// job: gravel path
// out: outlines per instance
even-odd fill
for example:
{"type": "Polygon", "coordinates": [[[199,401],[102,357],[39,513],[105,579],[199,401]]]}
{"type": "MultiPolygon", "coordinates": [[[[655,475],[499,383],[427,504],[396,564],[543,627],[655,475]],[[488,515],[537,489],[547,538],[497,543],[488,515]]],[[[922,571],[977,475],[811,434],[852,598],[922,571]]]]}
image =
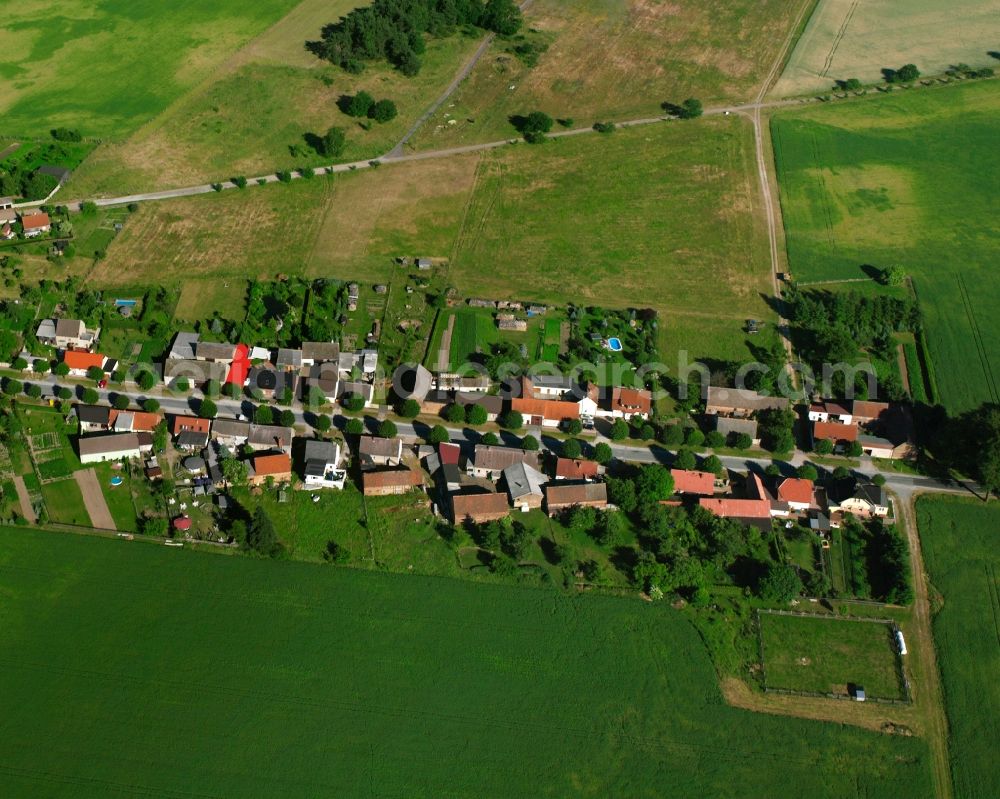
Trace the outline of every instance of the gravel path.
{"type": "Polygon", "coordinates": [[[93,527],[109,530],[117,530],[114,520],[109,510],[96,474],[95,470],[91,469],[75,471],[74,476],[81,490],[85,506],[93,527]]]}
{"type": "Polygon", "coordinates": [[[29,493],[21,475],[15,475],[13,480],[20,504],[22,516],[30,523],[34,523],[38,520],[31,502],[29,493]]]}

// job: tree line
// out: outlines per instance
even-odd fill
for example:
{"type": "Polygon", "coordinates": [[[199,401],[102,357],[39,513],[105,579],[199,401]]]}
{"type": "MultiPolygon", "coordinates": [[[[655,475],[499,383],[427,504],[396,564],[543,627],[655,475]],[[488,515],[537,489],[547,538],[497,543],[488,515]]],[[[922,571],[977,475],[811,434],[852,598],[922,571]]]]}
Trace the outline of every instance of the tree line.
{"type": "Polygon", "coordinates": [[[515,34],[523,23],[519,7],[511,0],[440,0],[376,0],[371,5],[353,10],[339,20],[323,27],[320,40],[306,42],[306,48],[319,57],[329,61],[352,73],[363,71],[365,62],[385,60],[408,76],[416,75],[421,67],[421,56],[425,50],[424,35],[439,37],[449,35],[459,26],[474,26],[506,36],[515,34]]]}

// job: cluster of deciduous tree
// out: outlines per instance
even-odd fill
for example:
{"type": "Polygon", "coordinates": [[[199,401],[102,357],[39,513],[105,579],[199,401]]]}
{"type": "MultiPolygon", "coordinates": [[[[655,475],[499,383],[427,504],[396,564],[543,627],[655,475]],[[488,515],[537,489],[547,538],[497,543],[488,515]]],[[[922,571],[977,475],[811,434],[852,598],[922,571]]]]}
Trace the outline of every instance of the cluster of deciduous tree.
{"type": "Polygon", "coordinates": [[[439,36],[449,35],[457,26],[472,25],[504,35],[511,35],[517,32],[523,22],[520,10],[513,0],[427,0],[375,0],[371,5],[353,10],[336,22],[323,27],[320,40],[305,44],[310,51],[350,72],[361,72],[365,61],[387,60],[404,74],[410,76],[417,74],[421,66],[421,55],[425,49],[424,35],[439,36]]]}
{"type": "Polygon", "coordinates": [[[395,118],[398,112],[395,103],[389,99],[376,100],[371,94],[363,90],[353,95],[343,95],[338,102],[338,106],[345,114],[357,118],[368,118],[380,123],[388,122],[395,118]]]}
{"type": "MultiPolygon", "coordinates": [[[[852,292],[800,291],[793,290],[787,298],[788,317],[796,327],[796,340],[799,352],[819,373],[824,364],[855,364],[864,358],[874,363],[878,377],[880,394],[891,399],[901,399],[905,392],[894,366],[896,360],[894,334],[903,330],[918,331],[920,326],[920,313],[916,301],[884,296],[867,297],[852,292]]],[[[867,387],[861,375],[855,388],[864,397],[867,387]]],[[[837,393],[842,393],[846,387],[836,387],[837,393]]]]}
{"type": "Polygon", "coordinates": [[[642,531],[638,538],[640,552],[633,568],[633,577],[638,587],[650,592],[677,593],[697,603],[706,601],[711,583],[734,582],[761,590],[771,560],[766,543],[757,529],[745,527],[735,520],[720,518],[699,507],[690,510],[661,504],[661,500],[668,499],[673,491],[673,479],[668,470],[659,464],[641,467],[626,475],[608,479],[609,500],[631,519],[635,528],[642,531]]]}

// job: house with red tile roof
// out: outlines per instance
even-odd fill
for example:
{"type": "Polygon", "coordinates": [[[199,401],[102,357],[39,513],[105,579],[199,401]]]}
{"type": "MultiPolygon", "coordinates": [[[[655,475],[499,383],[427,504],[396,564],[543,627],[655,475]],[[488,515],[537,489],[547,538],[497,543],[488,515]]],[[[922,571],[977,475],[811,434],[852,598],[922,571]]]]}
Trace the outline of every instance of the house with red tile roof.
{"type": "Polygon", "coordinates": [[[68,350],[63,353],[63,361],[69,368],[69,374],[75,376],[86,376],[87,371],[91,368],[95,367],[103,369],[107,358],[102,354],[83,351],[72,350],[68,350]]]}
{"type": "Polygon", "coordinates": [[[32,210],[22,213],[21,218],[21,223],[23,232],[26,237],[34,237],[50,231],[51,229],[51,221],[49,215],[43,212],[32,210]]]}
{"type": "Polygon", "coordinates": [[[269,478],[275,482],[291,482],[291,457],[286,453],[272,453],[270,454],[255,455],[251,460],[248,472],[248,480],[251,485],[263,485],[269,478]]]}
{"type": "Polygon", "coordinates": [[[674,493],[710,497],[715,494],[715,475],[709,472],[675,469],[671,469],[671,474],[674,480],[674,493]]]}
{"type": "Polygon", "coordinates": [[[211,429],[211,420],[192,416],[178,415],[173,417],[171,433],[175,437],[186,431],[190,431],[202,433],[207,437],[211,429]]]}
{"type": "Polygon", "coordinates": [[[718,517],[735,519],[744,524],[757,527],[764,530],[770,529],[772,524],[771,505],[766,499],[700,498],[699,505],[718,517]]]}
{"type": "Polygon", "coordinates": [[[518,397],[511,399],[511,410],[522,415],[525,425],[532,426],[557,427],[565,420],[580,419],[579,403],[560,400],[549,400],[518,397]]]}
{"type": "Polygon", "coordinates": [[[459,524],[468,521],[479,524],[494,520],[503,518],[509,515],[510,507],[506,493],[458,493],[451,495],[452,517],[455,524],[459,524]]]}
{"type": "Polygon", "coordinates": [[[779,502],[786,503],[792,511],[802,511],[818,507],[816,499],[814,485],[811,480],[796,478],[785,478],[777,485],[777,498],[779,502]]]}
{"type": "Polygon", "coordinates": [[[615,418],[631,419],[636,416],[647,419],[652,409],[652,394],[648,390],[620,387],[616,386],[611,389],[611,394],[606,407],[606,412],[598,414],[615,418]]]}
{"type": "Polygon", "coordinates": [[[557,459],[555,471],[555,478],[582,481],[588,481],[596,479],[599,474],[599,464],[594,461],[590,461],[578,459],[570,459],[561,457],[557,459]]]}
{"type": "Polygon", "coordinates": [[[825,440],[832,441],[835,447],[844,445],[858,440],[859,428],[854,424],[846,424],[830,421],[814,421],[812,433],[814,442],[825,440]]]}

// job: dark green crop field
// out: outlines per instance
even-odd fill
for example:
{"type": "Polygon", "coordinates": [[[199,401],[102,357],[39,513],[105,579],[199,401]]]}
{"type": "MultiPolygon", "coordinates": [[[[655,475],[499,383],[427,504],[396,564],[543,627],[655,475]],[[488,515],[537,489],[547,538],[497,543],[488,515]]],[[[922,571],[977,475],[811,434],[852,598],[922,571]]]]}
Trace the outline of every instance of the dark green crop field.
{"type": "Polygon", "coordinates": [[[949,748],[956,796],[971,799],[1000,796],[1000,772],[996,765],[996,754],[1000,746],[1000,687],[996,678],[1000,671],[1000,557],[997,553],[997,535],[1000,530],[1000,507],[995,501],[986,506],[976,501],[924,497],[917,502],[918,522],[925,562],[933,587],[943,595],[943,605],[934,618],[934,634],[943,682],[950,733],[949,748]]]}
{"type": "Polygon", "coordinates": [[[988,82],[919,90],[774,115],[772,129],[791,272],[800,283],[864,278],[875,270],[898,263],[911,278],[923,311],[931,358],[942,400],[950,411],[963,411],[986,401],[1000,401],[1000,319],[995,312],[1000,303],[1000,283],[995,274],[1000,258],[1000,230],[997,226],[997,176],[1000,172],[1000,85],[988,82]]]}
{"type": "Polygon", "coordinates": [[[0,702],[0,795],[7,797],[63,796],[272,797],[623,797],[702,796],[917,797],[931,792],[924,742],[823,723],[750,713],[723,705],[705,648],[686,618],[662,604],[399,575],[384,575],[306,564],[217,556],[142,544],[6,528],[0,530],[0,625],[4,632],[0,702]]]}
{"type": "Polygon", "coordinates": [[[4,23],[0,31],[0,126],[8,136],[46,135],[51,127],[66,126],[79,129],[84,135],[119,139],[160,112],[177,97],[211,74],[237,49],[266,28],[295,5],[295,0],[217,0],[211,3],[188,0],[161,2],[146,0],[104,0],[100,2],[65,0],[58,3],[24,2],[4,5],[4,23]]]}

